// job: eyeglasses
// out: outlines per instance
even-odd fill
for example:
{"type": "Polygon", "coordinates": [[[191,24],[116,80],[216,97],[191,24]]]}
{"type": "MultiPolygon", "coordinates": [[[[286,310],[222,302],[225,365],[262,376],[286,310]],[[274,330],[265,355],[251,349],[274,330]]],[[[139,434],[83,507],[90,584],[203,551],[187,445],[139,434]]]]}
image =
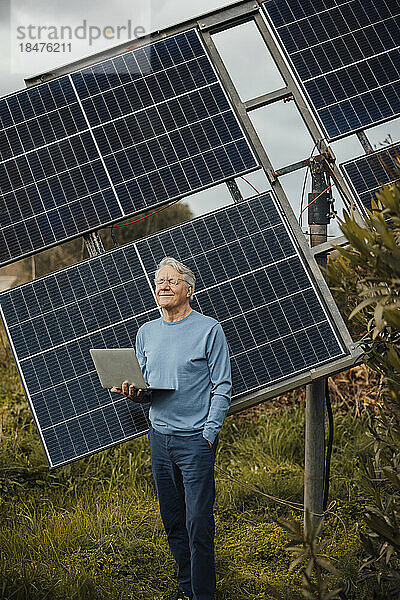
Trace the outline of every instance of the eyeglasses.
{"type": "Polygon", "coordinates": [[[182,278],[169,278],[168,280],[164,278],[157,278],[159,279],[154,279],[154,281],[155,285],[160,286],[165,284],[165,282],[169,282],[167,283],[171,286],[177,286],[179,283],[179,281],[186,281],[182,278]]]}

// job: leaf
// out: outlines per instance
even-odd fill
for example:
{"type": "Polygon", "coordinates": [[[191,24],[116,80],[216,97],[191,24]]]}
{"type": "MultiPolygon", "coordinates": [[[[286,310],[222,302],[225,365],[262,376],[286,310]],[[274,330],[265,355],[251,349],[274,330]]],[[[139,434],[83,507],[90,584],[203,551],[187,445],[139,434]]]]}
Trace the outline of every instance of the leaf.
{"type": "Polygon", "coordinates": [[[385,325],[385,322],[383,318],[383,314],[384,306],[382,302],[381,301],[377,303],[374,312],[375,328],[373,336],[374,340],[378,334],[382,331],[385,325]]]}
{"type": "Polygon", "coordinates": [[[278,523],[287,531],[301,536],[301,528],[300,524],[295,521],[279,520],[278,523]]]}
{"type": "Polygon", "coordinates": [[[371,304],[380,300],[380,296],[372,296],[374,297],[366,298],[350,313],[350,314],[348,318],[351,319],[360,311],[367,306],[371,304]]]}
{"type": "Polygon", "coordinates": [[[340,575],[339,574],[337,570],[328,560],[321,558],[317,558],[316,561],[322,568],[336,575],[340,575]]]}
{"type": "Polygon", "coordinates": [[[300,553],[304,554],[305,552],[305,551],[304,547],[294,546],[288,546],[285,548],[291,552],[298,554],[300,553]]]}
{"type": "Polygon", "coordinates": [[[373,233],[366,228],[367,227],[362,227],[355,222],[354,218],[351,219],[349,216],[345,215],[345,222],[341,228],[346,237],[354,248],[356,248],[360,253],[360,254],[368,257],[370,253],[370,248],[373,241],[373,233]]]}
{"type": "Polygon", "coordinates": [[[303,596],[308,600],[315,600],[315,598],[314,594],[303,588],[301,591],[303,596]]]}
{"type": "Polygon", "coordinates": [[[267,583],[266,586],[266,590],[265,588],[266,595],[272,596],[272,597],[277,599],[278,600],[284,600],[283,596],[277,591],[277,589],[270,584],[267,583]]]}
{"type": "Polygon", "coordinates": [[[392,309],[388,310],[387,307],[384,313],[384,318],[388,325],[400,330],[400,313],[399,309],[393,310],[392,309]]]}
{"type": "Polygon", "coordinates": [[[386,565],[388,565],[392,556],[395,551],[395,549],[393,546],[389,546],[385,554],[385,561],[386,565]]]}
{"type": "Polygon", "coordinates": [[[360,532],[359,535],[361,541],[364,548],[369,555],[375,558],[377,557],[377,554],[374,546],[369,536],[366,535],[360,532]]]}
{"type": "Polygon", "coordinates": [[[386,253],[376,249],[372,249],[372,250],[379,258],[385,265],[389,266],[392,271],[392,272],[399,273],[400,271],[400,263],[398,257],[396,257],[391,254],[386,253]]]}
{"type": "Polygon", "coordinates": [[[338,588],[329,593],[328,591],[328,594],[323,596],[323,599],[321,600],[340,600],[341,596],[340,597],[341,592],[342,594],[343,588],[338,588]]]}
{"type": "Polygon", "coordinates": [[[386,478],[400,491],[400,480],[397,474],[392,467],[386,466],[382,468],[382,470],[386,478]]]}
{"type": "Polygon", "coordinates": [[[290,572],[297,566],[303,562],[305,558],[304,555],[302,555],[298,557],[290,563],[289,570],[290,572]]]}
{"type": "Polygon", "coordinates": [[[387,524],[385,520],[375,515],[376,516],[365,518],[367,525],[374,531],[382,536],[386,540],[393,545],[400,549],[400,536],[394,536],[393,530],[391,526],[387,524]]]}

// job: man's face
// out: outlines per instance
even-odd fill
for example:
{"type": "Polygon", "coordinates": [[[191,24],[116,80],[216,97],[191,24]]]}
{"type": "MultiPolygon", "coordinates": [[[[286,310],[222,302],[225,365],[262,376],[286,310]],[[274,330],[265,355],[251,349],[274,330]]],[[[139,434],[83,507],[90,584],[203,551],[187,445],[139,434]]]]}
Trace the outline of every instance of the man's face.
{"type": "Polygon", "coordinates": [[[170,265],[167,265],[158,272],[157,279],[165,279],[164,283],[161,285],[157,285],[155,290],[157,303],[162,307],[168,310],[170,309],[183,308],[186,303],[187,305],[191,290],[183,280],[183,276],[174,268],[170,265]],[[170,285],[168,280],[172,278],[179,279],[178,285],[170,285]]]}

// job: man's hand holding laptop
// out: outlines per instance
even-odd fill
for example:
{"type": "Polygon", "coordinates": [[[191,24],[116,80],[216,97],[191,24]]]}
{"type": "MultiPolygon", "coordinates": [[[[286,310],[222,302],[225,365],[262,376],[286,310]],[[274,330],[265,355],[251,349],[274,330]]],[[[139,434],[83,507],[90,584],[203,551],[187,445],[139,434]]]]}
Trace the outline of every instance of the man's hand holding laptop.
{"type": "Polygon", "coordinates": [[[133,401],[137,402],[141,402],[145,400],[149,393],[149,390],[145,390],[136,388],[132,383],[130,386],[128,381],[124,381],[121,388],[114,387],[109,391],[117,393],[126,397],[133,401]]]}
{"type": "Polygon", "coordinates": [[[92,358],[102,386],[112,392],[123,396],[137,403],[146,402],[150,402],[150,393],[154,390],[160,390],[173,391],[173,388],[161,384],[149,385],[145,380],[134,349],[132,348],[119,348],[115,349],[90,349],[90,354],[92,358]],[[122,385],[119,383],[123,381],[122,385]]]}

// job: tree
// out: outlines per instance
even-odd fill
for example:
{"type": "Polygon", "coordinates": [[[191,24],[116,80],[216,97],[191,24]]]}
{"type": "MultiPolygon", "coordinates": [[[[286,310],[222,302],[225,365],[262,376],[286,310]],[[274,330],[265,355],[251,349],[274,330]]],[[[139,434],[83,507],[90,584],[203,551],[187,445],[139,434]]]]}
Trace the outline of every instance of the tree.
{"type": "Polygon", "coordinates": [[[365,485],[370,501],[366,514],[367,533],[361,536],[366,553],[363,571],[366,577],[377,577],[383,594],[380,598],[398,598],[400,594],[400,182],[383,186],[363,225],[358,224],[352,213],[345,213],[341,228],[349,243],[348,248],[338,248],[339,256],[328,261],[327,280],[334,294],[337,304],[349,321],[353,333],[360,341],[366,353],[365,361],[382,376],[382,403],[372,415],[370,429],[372,454],[362,465],[365,485]]]}
{"type": "MultiPolygon", "coordinates": [[[[138,215],[127,221],[138,221],[132,224],[122,227],[115,225],[112,230],[119,246],[149,235],[193,218],[193,213],[187,204],[178,203],[172,205],[153,215],[148,216],[154,209],[138,215]]],[[[82,236],[39,253],[34,258],[34,277],[40,277],[87,258],[88,254],[82,236]]],[[[111,228],[104,228],[98,232],[106,249],[112,248],[114,244],[111,234],[111,228]]],[[[25,280],[31,280],[33,275],[32,258],[24,259],[25,280]]]]}

